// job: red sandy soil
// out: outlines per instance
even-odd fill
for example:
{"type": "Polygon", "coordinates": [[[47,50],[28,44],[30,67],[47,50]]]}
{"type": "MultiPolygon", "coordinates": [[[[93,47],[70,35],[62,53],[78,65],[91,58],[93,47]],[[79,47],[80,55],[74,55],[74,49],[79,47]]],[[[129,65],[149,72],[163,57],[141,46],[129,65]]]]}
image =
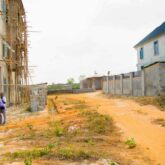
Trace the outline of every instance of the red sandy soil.
{"type": "Polygon", "coordinates": [[[121,129],[123,137],[123,139],[126,139],[131,137],[134,138],[137,144],[141,149],[143,154],[153,160],[154,165],[165,165],[165,127],[161,127],[160,125],[157,125],[152,122],[153,120],[161,118],[161,119],[165,119],[165,112],[161,111],[157,108],[153,106],[149,105],[145,106],[140,105],[134,101],[129,99],[124,99],[108,98],[100,93],[96,92],[98,93],[94,93],[75,95],[68,95],[67,97],[71,98],[85,101],[87,105],[88,104],[98,106],[98,111],[103,114],[109,114],[114,120],[117,126],[121,129]]]}
{"type": "MultiPolygon", "coordinates": [[[[113,119],[116,125],[121,131],[122,140],[124,141],[129,138],[134,138],[137,144],[137,149],[139,149],[141,155],[152,160],[147,165],[165,165],[165,128],[160,125],[154,123],[153,121],[160,118],[165,120],[165,112],[160,111],[159,109],[151,105],[143,106],[130,99],[114,98],[109,98],[99,92],[94,93],[82,94],[74,94],[64,95],[58,96],[67,99],[79,100],[83,101],[90,106],[97,107],[98,112],[102,114],[110,115],[113,119]]],[[[8,112],[8,118],[9,124],[0,127],[0,136],[1,142],[0,148],[2,149],[0,152],[0,158],[3,153],[11,150],[11,149],[15,150],[20,149],[25,149],[29,146],[27,146],[18,141],[14,141],[12,138],[12,133],[13,129],[19,128],[24,125],[31,123],[36,127],[44,128],[46,125],[43,123],[47,123],[50,117],[46,111],[38,113],[34,116],[20,116],[15,117],[15,110],[8,112]],[[2,142],[5,137],[10,138],[10,135],[12,140],[6,143],[2,142]]],[[[66,114],[61,114],[60,117],[67,117],[66,114]]],[[[23,164],[21,163],[13,163],[14,165],[19,164],[23,164]]],[[[142,164],[134,163],[137,165],[146,165],[142,164]]],[[[48,163],[39,163],[42,164],[50,164],[48,163]]],[[[34,164],[38,164],[38,162],[34,162],[34,164]]],[[[64,164],[70,164],[68,163],[61,163],[64,164]]],[[[56,164],[61,164],[60,162],[56,164]]],[[[58,114],[56,117],[58,118],[58,114]]]]}

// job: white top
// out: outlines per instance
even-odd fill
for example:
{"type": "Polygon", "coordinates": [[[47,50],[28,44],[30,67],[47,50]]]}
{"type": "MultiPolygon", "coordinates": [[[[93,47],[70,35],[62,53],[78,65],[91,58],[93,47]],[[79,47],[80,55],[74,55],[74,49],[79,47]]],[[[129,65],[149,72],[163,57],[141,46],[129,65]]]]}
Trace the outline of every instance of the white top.
{"type": "Polygon", "coordinates": [[[1,99],[1,100],[5,107],[6,109],[6,97],[4,95],[1,99]],[[4,102],[5,102],[5,103],[4,104],[4,102]]]}

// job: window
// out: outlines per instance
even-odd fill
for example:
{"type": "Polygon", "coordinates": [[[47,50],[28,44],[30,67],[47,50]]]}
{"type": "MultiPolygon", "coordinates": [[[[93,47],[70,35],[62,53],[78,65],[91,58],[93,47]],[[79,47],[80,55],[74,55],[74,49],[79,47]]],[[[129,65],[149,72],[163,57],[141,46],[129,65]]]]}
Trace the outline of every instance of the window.
{"type": "Polygon", "coordinates": [[[8,58],[8,54],[9,52],[8,48],[4,42],[2,45],[3,54],[3,58],[8,58]]]}
{"type": "Polygon", "coordinates": [[[154,44],[154,55],[159,55],[159,48],[158,41],[155,41],[154,44]]]}
{"type": "Polygon", "coordinates": [[[3,49],[2,47],[3,51],[3,56],[5,59],[6,55],[6,47],[4,43],[2,45],[3,49]]]}
{"type": "Polygon", "coordinates": [[[7,11],[6,4],[5,0],[2,0],[1,5],[2,12],[3,14],[3,18],[7,19],[6,18],[7,11]]]}
{"type": "Polygon", "coordinates": [[[4,88],[4,92],[5,96],[7,93],[7,85],[6,87],[7,83],[7,79],[5,78],[3,80],[4,88]]]}
{"type": "Polygon", "coordinates": [[[140,50],[140,58],[141,60],[144,59],[144,51],[142,47],[140,50]]]}

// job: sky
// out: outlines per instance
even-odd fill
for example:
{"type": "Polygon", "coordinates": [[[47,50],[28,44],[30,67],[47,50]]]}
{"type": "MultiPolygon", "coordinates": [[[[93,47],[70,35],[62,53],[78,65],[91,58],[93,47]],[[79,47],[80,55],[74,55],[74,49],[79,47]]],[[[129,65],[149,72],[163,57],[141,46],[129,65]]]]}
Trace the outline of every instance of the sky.
{"type": "Polygon", "coordinates": [[[41,83],[48,82],[49,84],[54,83],[63,83],[67,82],[67,79],[72,77],[78,82],[80,75],[91,76],[96,72],[101,75],[106,75],[109,70],[113,74],[118,74],[136,71],[137,55],[134,45],[147,35],[151,31],[165,21],[165,0],[34,0],[23,0],[24,6],[27,14],[27,18],[29,34],[29,58],[30,74],[32,79],[32,83],[41,83]]]}

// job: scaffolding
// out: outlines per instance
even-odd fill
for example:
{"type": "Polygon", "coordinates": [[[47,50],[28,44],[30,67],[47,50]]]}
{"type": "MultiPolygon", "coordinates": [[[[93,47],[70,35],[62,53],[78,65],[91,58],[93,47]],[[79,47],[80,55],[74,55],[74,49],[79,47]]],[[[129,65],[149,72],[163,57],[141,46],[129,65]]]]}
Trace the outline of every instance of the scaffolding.
{"type": "Polygon", "coordinates": [[[5,63],[8,77],[8,83],[1,85],[3,88],[7,88],[7,94],[8,102],[16,104],[29,101],[29,81],[28,60],[28,48],[27,29],[26,14],[24,8],[22,1],[23,0],[4,0],[5,2],[5,7],[4,7],[2,12],[2,16],[5,21],[5,35],[3,36],[3,40],[7,46],[7,56],[1,60],[0,61],[1,62],[5,63]]]}

